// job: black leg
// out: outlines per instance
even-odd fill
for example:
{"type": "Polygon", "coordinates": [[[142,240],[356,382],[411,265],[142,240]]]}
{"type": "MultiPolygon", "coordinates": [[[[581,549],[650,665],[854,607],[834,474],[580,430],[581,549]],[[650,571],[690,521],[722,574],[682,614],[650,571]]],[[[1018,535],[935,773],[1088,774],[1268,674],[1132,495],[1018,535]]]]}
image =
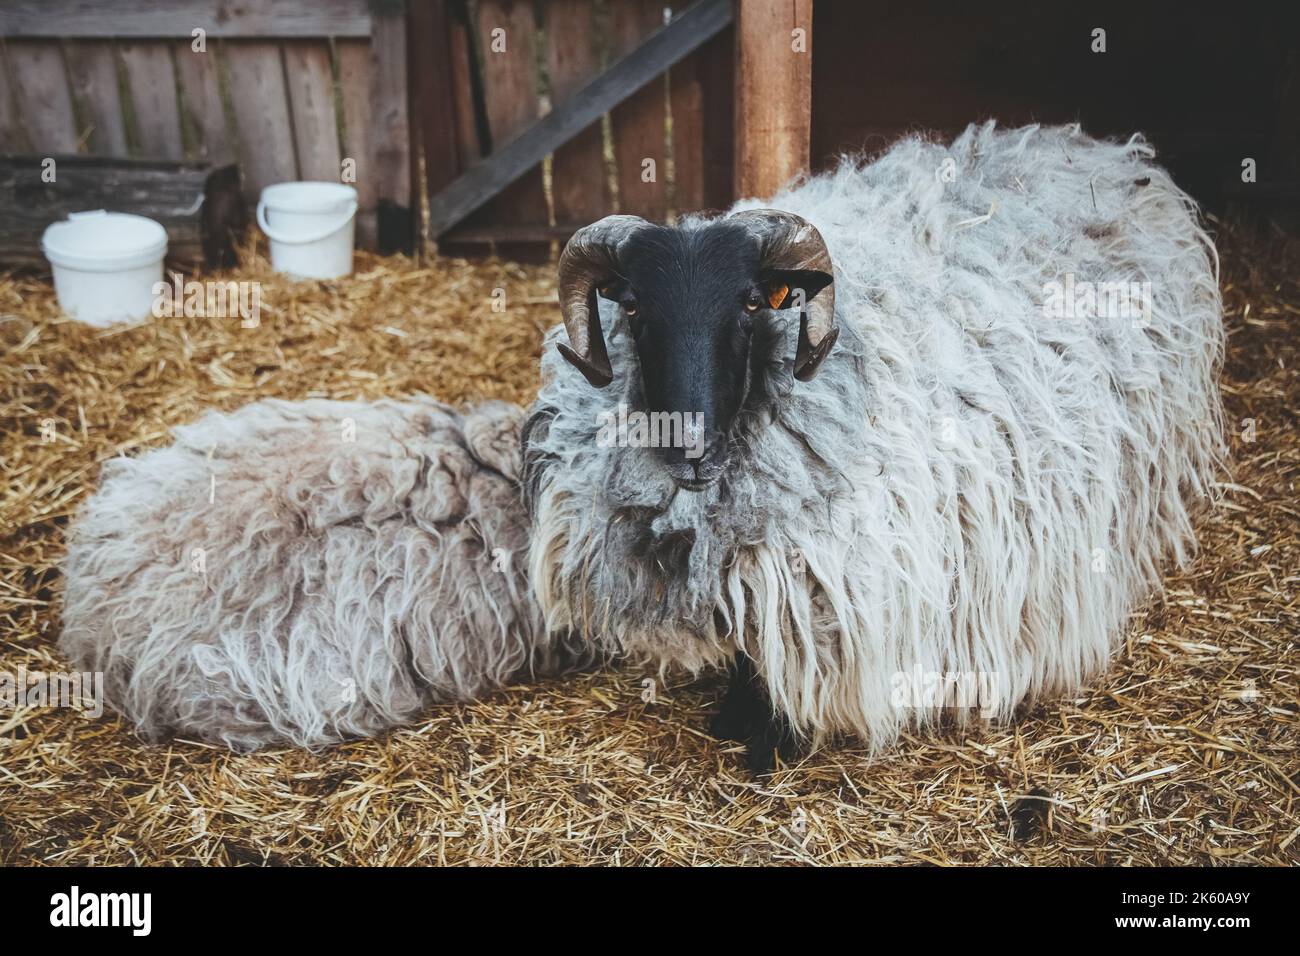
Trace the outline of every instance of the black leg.
{"type": "Polygon", "coordinates": [[[778,756],[783,763],[791,763],[798,755],[797,740],[784,716],[775,713],[765,699],[764,720],[755,727],[747,742],[747,765],[755,776],[769,774],[775,770],[778,756]]]}
{"type": "Polygon", "coordinates": [[[710,723],[710,731],[718,740],[745,741],[750,735],[755,717],[753,700],[754,692],[753,683],[755,675],[750,659],[742,653],[738,653],[729,667],[729,685],[718,712],[710,723]]]}
{"type": "Polygon", "coordinates": [[[798,754],[797,740],[784,716],[775,713],[762,683],[758,678],[748,657],[742,653],[738,653],[730,668],[730,683],[718,713],[711,722],[711,731],[718,739],[744,742],[747,746],[747,765],[755,775],[767,774],[775,769],[777,756],[787,763],[798,754]]]}

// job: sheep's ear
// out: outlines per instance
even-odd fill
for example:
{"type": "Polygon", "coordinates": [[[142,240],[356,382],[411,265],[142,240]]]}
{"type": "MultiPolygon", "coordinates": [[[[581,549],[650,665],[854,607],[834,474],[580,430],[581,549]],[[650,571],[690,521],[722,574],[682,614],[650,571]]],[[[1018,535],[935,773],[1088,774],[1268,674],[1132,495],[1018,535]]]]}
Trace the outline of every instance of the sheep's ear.
{"type": "Polygon", "coordinates": [[[810,307],[810,302],[833,284],[833,274],[820,270],[768,270],[764,272],[763,288],[768,291],[769,301],[774,309],[798,309],[800,313],[800,328],[793,368],[794,377],[803,382],[813,378],[837,340],[839,329],[832,325],[816,345],[812,343],[809,333],[810,312],[827,306],[810,307]]]}
{"type": "Polygon", "coordinates": [[[787,309],[796,307],[813,299],[833,282],[833,275],[819,270],[765,270],[762,276],[761,283],[772,309],[787,309]]]}

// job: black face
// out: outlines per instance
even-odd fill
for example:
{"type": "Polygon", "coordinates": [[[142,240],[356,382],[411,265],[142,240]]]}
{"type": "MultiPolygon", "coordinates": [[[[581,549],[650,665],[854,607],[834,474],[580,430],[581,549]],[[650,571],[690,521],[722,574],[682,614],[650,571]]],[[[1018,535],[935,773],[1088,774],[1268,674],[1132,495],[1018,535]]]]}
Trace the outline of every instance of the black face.
{"type": "Polygon", "coordinates": [[[661,435],[670,434],[673,440],[659,452],[672,478],[683,490],[702,490],[717,480],[724,471],[738,414],[763,391],[763,368],[781,340],[772,322],[772,309],[792,305],[791,287],[801,287],[810,298],[831,279],[823,273],[761,271],[758,247],[741,227],[721,222],[690,231],[657,226],[638,231],[620,251],[620,277],[599,287],[599,294],[618,303],[635,338],[640,361],[645,408],[661,435]]]}

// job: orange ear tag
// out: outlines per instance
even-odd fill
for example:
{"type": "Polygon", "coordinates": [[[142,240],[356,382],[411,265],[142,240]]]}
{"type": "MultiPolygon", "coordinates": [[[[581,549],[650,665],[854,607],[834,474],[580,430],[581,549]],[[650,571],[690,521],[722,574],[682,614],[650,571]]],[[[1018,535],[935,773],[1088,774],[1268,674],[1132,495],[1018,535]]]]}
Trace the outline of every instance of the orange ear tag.
{"type": "Polygon", "coordinates": [[[771,290],[768,297],[771,308],[775,309],[780,307],[786,296],[790,288],[784,284],[771,290]]]}

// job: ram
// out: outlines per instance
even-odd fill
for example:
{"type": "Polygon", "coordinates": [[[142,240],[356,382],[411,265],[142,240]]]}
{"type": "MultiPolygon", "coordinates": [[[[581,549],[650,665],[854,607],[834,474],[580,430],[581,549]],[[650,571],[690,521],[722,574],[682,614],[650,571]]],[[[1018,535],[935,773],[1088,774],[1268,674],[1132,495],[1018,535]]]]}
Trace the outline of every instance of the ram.
{"type": "Polygon", "coordinates": [[[273,743],[315,747],[375,733],[423,717],[433,702],[469,700],[513,678],[556,670],[578,659],[547,641],[523,575],[528,523],[518,491],[519,408],[492,402],[461,413],[426,398],[401,402],[261,401],[229,414],[213,412],[177,430],[174,444],[134,458],[113,458],[73,527],[67,559],[61,648],[78,666],[105,674],[106,697],[147,737],[183,734],[245,750],[273,743]]]}
{"type": "Polygon", "coordinates": [[[745,740],[756,771],[801,746],[848,733],[879,749],[905,729],[982,716],[1007,719],[1022,702],[1076,690],[1106,667],[1130,614],[1159,584],[1162,561],[1187,559],[1194,545],[1192,518],[1224,454],[1217,374],[1224,345],[1216,257],[1191,201],[1176,187],[1144,141],[1101,142],[1072,127],[1004,130],[972,126],[949,147],[912,137],[867,166],[847,162],[762,204],[744,201],[727,215],[660,227],[631,216],[611,216],[576,233],[558,265],[563,329],[552,332],[540,395],[524,429],[524,483],[532,517],[530,575],[549,632],[575,631],[619,653],[692,669],[731,666],[733,683],[714,726],[720,735],[745,740]],[[603,423],[630,411],[679,413],[697,426],[673,448],[598,439],[603,423]]]}

